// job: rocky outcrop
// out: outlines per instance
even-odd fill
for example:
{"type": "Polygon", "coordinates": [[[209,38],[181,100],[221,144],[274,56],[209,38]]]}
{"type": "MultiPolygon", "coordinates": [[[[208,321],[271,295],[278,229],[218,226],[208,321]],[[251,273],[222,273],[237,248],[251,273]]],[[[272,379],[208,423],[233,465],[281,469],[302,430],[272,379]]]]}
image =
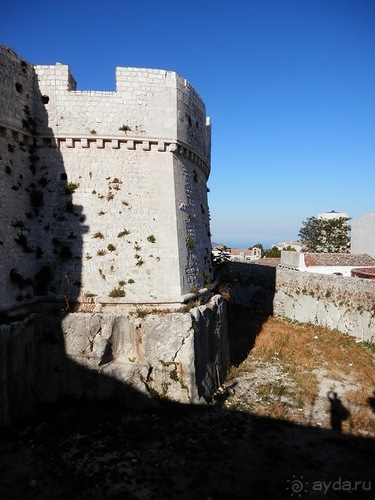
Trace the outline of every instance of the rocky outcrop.
{"type": "Polygon", "coordinates": [[[208,303],[183,312],[161,312],[142,310],[109,313],[33,314],[24,320],[0,326],[0,425],[8,425],[18,418],[32,413],[38,403],[55,401],[62,396],[72,396],[77,398],[100,399],[114,397],[131,406],[141,406],[162,398],[185,403],[203,403],[208,401],[225,377],[229,361],[229,353],[225,304],[221,296],[214,296],[208,303]]]}

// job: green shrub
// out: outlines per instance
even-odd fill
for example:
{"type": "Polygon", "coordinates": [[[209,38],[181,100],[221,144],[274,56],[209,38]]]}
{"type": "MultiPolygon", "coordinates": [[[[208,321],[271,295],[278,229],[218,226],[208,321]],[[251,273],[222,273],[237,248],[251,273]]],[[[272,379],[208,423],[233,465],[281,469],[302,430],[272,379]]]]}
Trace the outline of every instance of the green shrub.
{"type": "Polygon", "coordinates": [[[126,294],[124,290],[119,287],[114,287],[108,295],[109,297],[114,298],[125,297],[126,294]]]}

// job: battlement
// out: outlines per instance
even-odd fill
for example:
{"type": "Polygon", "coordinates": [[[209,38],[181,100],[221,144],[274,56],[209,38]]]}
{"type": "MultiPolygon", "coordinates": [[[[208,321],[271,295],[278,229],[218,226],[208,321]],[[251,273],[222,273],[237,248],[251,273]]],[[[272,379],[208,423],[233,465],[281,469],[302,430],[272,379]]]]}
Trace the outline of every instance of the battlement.
{"type": "Polygon", "coordinates": [[[54,136],[81,134],[82,135],[92,134],[110,137],[119,137],[119,132],[134,139],[138,138],[178,140],[187,145],[207,163],[210,162],[211,133],[209,121],[206,117],[206,110],[203,102],[197,93],[187,81],[174,72],[153,69],[116,67],[116,92],[94,91],[76,91],[76,83],[67,66],[58,64],[54,66],[35,66],[39,88],[46,103],[45,108],[48,113],[48,124],[39,116],[39,132],[46,135],[48,127],[54,136]],[[77,122],[77,110],[79,110],[79,118],[77,122]]]}

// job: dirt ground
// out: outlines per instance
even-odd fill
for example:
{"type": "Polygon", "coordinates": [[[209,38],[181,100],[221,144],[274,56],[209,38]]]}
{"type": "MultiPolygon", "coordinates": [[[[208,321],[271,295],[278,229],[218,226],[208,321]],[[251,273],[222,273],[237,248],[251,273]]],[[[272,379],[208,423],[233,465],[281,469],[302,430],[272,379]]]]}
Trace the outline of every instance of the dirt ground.
{"type": "Polygon", "coordinates": [[[218,392],[211,406],[195,407],[156,401],[155,406],[142,411],[125,409],[117,402],[94,403],[66,401],[54,406],[41,408],[36,417],[0,433],[0,499],[156,499],[216,500],[223,499],[273,499],[306,498],[312,499],[375,498],[375,442],[370,431],[348,433],[339,426],[332,426],[331,407],[324,394],[331,389],[331,383],[321,388],[322,402],[317,401],[307,410],[295,404],[292,390],[277,392],[278,403],[290,411],[291,418],[286,414],[270,416],[265,409],[275,396],[274,390],[264,392],[264,383],[277,380],[278,386],[293,389],[295,383],[276,356],[273,362],[258,359],[250,360],[257,336],[261,334],[263,319],[235,309],[230,312],[232,362],[238,367],[247,362],[246,370],[237,370],[218,392]],[[258,392],[262,381],[263,392],[258,392]]]}

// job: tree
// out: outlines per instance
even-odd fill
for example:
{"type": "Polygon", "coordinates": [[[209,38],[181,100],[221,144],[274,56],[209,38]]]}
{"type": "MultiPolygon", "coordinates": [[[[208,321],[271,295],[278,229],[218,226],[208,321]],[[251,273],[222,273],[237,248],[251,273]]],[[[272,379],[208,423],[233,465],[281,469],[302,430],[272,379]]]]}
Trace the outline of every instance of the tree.
{"type": "Polygon", "coordinates": [[[274,246],[270,249],[268,249],[264,251],[264,257],[271,258],[279,258],[281,255],[281,250],[280,250],[275,246],[274,246]]]}
{"type": "Polygon", "coordinates": [[[348,235],[350,228],[348,224],[350,218],[342,217],[327,219],[323,218],[309,217],[302,224],[302,226],[299,232],[299,236],[303,244],[303,251],[325,253],[345,253],[349,252],[350,239],[348,235]]]}

